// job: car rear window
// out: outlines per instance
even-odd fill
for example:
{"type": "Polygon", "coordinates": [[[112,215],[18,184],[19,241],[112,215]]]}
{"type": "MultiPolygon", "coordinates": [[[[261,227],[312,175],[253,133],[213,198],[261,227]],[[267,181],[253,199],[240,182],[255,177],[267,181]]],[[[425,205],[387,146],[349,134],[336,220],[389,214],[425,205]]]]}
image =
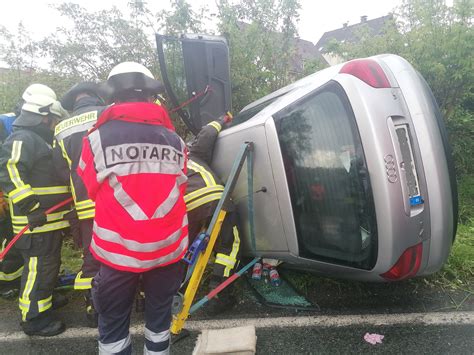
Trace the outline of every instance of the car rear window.
{"type": "Polygon", "coordinates": [[[342,87],[335,82],[331,82],[289,106],[274,116],[278,133],[291,199],[301,256],[318,260],[364,269],[371,269],[375,265],[377,254],[376,218],[369,177],[364,154],[354,115],[348,99],[342,87]]]}

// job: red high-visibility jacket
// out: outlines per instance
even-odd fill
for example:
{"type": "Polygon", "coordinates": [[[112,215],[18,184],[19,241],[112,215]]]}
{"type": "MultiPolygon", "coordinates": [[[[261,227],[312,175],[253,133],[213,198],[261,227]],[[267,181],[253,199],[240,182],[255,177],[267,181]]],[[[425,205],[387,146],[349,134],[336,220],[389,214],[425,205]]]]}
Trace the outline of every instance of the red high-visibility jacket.
{"type": "Polygon", "coordinates": [[[77,170],[82,179],[90,197],[96,204],[93,237],[90,248],[93,255],[100,261],[116,269],[134,272],[141,272],[179,261],[187,250],[188,240],[188,231],[186,209],[183,196],[186,188],[186,173],[187,153],[185,144],[175,132],[168,115],[164,108],[152,103],[125,103],[111,106],[100,116],[94,129],[84,138],[82,153],[77,170]]]}

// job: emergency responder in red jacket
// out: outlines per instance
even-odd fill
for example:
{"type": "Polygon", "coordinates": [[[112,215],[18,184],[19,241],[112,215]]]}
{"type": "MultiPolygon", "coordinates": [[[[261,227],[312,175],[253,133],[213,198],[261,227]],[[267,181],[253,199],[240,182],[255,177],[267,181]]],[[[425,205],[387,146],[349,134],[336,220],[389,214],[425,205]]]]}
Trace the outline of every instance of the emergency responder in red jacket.
{"type": "Polygon", "coordinates": [[[83,249],[83,261],[81,270],[77,275],[74,285],[74,290],[85,290],[86,315],[88,326],[97,328],[97,314],[93,306],[90,292],[92,279],[99,270],[99,263],[92,255],[89,250],[92,235],[93,221],[95,213],[95,203],[89,199],[86,188],[76,171],[81,154],[83,138],[93,126],[102,112],[105,108],[105,104],[102,98],[103,94],[99,85],[91,82],[84,82],[74,85],[61,99],[61,105],[67,110],[72,112],[72,116],[58,124],[55,129],[55,138],[53,146],[53,158],[55,167],[63,183],[71,186],[75,209],[66,216],[71,225],[71,230],[76,246],[83,249]]]}
{"type": "MultiPolygon", "coordinates": [[[[220,180],[210,167],[216,139],[224,124],[230,122],[232,116],[226,115],[221,119],[211,122],[202,128],[193,143],[189,146],[188,177],[188,185],[186,191],[185,200],[187,207],[189,223],[189,234],[192,241],[198,236],[200,231],[208,226],[223,192],[224,187],[220,180]]],[[[237,223],[236,207],[230,209],[222,225],[220,234],[215,245],[215,261],[209,286],[211,290],[222,282],[234,272],[239,260],[240,240],[237,223]]],[[[232,307],[235,302],[231,287],[227,287],[217,296],[210,301],[208,307],[208,313],[219,313],[232,307]]]]}
{"type": "Polygon", "coordinates": [[[15,245],[24,258],[24,268],[22,276],[19,303],[22,315],[22,328],[27,335],[53,336],[64,331],[65,325],[60,321],[53,318],[51,311],[54,307],[53,290],[56,283],[61,261],[60,256],[62,240],[62,230],[70,226],[62,217],[68,210],[68,206],[45,217],[45,210],[70,197],[70,187],[62,185],[55,174],[52,157],[52,146],[54,127],[64,112],[53,90],[41,84],[33,84],[26,89],[23,95],[25,101],[19,117],[15,120],[13,133],[6,140],[0,153],[0,184],[4,192],[8,193],[14,232],[17,233],[29,223],[30,228],[15,245]]]}
{"type": "Polygon", "coordinates": [[[170,342],[171,305],[183,276],[182,264],[180,260],[187,250],[188,240],[188,226],[184,196],[186,185],[186,147],[181,138],[177,135],[165,109],[153,103],[155,95],[163,90],[161,83],[155,79],[149,70],[138,63],[124,62],[113,68],[107,80],[111,99],[115,104],[105,110],[99,118],[95,127],[84,140],[81,159],[78,165],[78,172],[96,206],[91,252],[101,263],[100,269],[93,281],[92,293],[94,304],[99,315],[99,351],[105,353],[131,354],[131,342],[129,331],[130,315],[139,278],[143,277],[144,290],[147,296],[145,300],[145,353],[168,353],[170,342]]]}

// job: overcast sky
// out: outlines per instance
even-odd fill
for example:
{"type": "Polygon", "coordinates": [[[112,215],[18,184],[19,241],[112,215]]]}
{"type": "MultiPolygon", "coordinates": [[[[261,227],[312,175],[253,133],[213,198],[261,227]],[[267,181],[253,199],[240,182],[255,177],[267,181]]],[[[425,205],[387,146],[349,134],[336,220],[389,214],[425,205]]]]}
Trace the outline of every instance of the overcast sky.
{"type": "MultiPolygon", "coordinates": [[[[402,0],[301,0],[302,7],[298,26],[300,38],[316,43],[324,32],[342,27],[343,22],[351,24],[359,22],[362,15],[366,15],[370,19],[386,15],[400,4],[402,0]]],[[[0,25],[6,26],[9,30],[14,29],[20,21],[38,38],[53,32],[57,26],[61,26],[61,19],[54,10],[50,8],[49,4],[56,4],[64,2],[56,0],[1,0],[0,25]]],[[[78,3],[87,8],[94,11],[110,7],[114,5],[121,9],[125,9],[130,0],[77,0],[72,2],[78,3]]],[[[169,7],[169,0],[144,0],[154,13],[161,9],[169,7]]],[[[193,7],[198,7],[206,3],[212,6],[215,2],[211,0],[192,0],[193,7]]]]}

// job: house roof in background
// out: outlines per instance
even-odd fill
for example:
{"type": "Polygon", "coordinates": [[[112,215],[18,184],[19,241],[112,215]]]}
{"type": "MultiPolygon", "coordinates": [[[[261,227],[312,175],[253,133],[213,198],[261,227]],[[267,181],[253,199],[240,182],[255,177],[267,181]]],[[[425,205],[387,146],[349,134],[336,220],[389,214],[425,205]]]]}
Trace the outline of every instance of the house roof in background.
{"type": "Polygon", "coordinates": [[[351,25],[344,24],[341,28],[326,32],[323,35],[316,44],[315,46],[317,50],[324,53],[326,45],[333,39],[339,42],[354,42],[358,39],[357,36],[357,30],[364,26],[368,26],[369,30],[375,35],[379,35],[382,31],[384,26],[387,22],[393,18],[391,14],[381,17],[369,20],[368,21],[367,16],[361,16],[361,22],[351,25]]]}

